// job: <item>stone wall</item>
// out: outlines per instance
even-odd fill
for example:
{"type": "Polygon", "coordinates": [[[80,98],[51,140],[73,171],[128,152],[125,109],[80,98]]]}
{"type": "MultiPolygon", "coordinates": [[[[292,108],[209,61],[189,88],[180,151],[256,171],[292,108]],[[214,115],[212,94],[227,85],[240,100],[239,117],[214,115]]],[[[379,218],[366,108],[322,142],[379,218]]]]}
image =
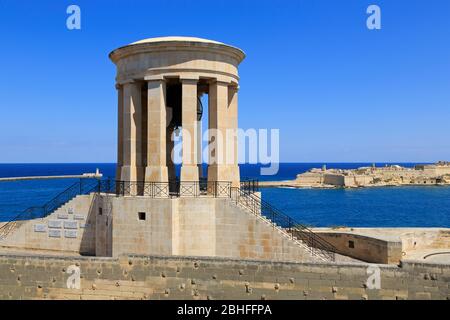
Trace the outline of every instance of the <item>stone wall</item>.
{"type": "Polygon", "coordinates": [[[0,247],[16,248],[34,250],[57,251],[61,251],[87,254],[91,255],[95,254],[95,235],[96,217],[93,205],[93,200],[94,194],[90,195],[82,195],[76,197],[44,218],[16,222],[17,224],[8,235],[5,239],[0,240],[0,247]]]}
{"type": "Polygon", "coordinates": [[[284,261],[311,261],[317,258],[310,255],[308,248],[301,242],[293,240],[291,236],[279,227],[274,227],[265,217],[256,215],[246,211],[244,207],[240,208],[230,201],[224,198],[217,202],[216,215],[216,250],[217,256],[226,257],[232,257],[246,259],[262,259],[284,261]]]}
{"type": "Polygon", "coordinates": [[[417,250],[424,249],[434,248],[439,249],[441,248],[446,249],[450,249],[450,230],[435,229],[430,228],[426,229],[420,229],[408,231],[401,234],[400,236],[402,243],[403,251],[417,250]]]}
{"type": "Polygon", "coordinates": [[[343,186],[345,185],[345,179],[344,175],[339,174],[335,174],[327,173],[328,174],[324,174],[323,183],[328,185],[343,186]]]}
{"type": "Polygon", "coordinates": [[[367,286],[368,277],[374,272],[368,272],[368,265],[354,264],[289,263],[235,260],[214,258],[121,256],[120,258],[106,258],[31,256],[16,256],[0,255],[0,299],[269,299],[392,299],[450,299],[450,265],[414,263],[403,263],[401,267],[391,266],[380,266],[380,287],[372,288],[367,286]],[[79,287],[76,278],[77,270],[80,271],[79,287]]]}
{"type": "MultiPolygon", "coordinates": [[[[112,215],[112,237],[110,243],[112,246],[112,256],[116,257],[124,253],[143,254],[157,254],[168,255],[173,254],[173,247],[172,238],[174,234],[173,213],[176,207],[176,202],[169,199],[155,199],[143,197],[126,197],[100,196],[99,199],[110,203],[112,215]],[[138,217],[140,213],[146,216],[138,217]]],[[[104,235],[99,237],[106,237],[104,235]]]]}
{"type": "Polygon", "coordinates": [[[295,181],[296,182],[300,184],[311,185],[322,184],[323,182],[323,173],[321,172],[305,172],[307,173],[298,174],[295,181]]]}
{"type": "Polygon", "coordinates": [[[260,215],[246,210],[245,205],[239,205],[228,198],[215,198],[211,197],[162,199],[146,197],[118,197],[110,195],[92,195],[86,196],[78,196],[45,218],[19,222],[17,227],[4,239],[0,241],[0,253],[2,247],[10,250],[56,252],[108,257],[117,257],[123,254],[201,256],[215,256],[248,259],[264,259],[278,261],[314,261],[319,259],[311,255],[305,244],[296,240],[280,227],[275,226],[267,219],[260,215]]]}
{"type": "Polygon", "coordinates": [[[331,173],[324,173],[323,183],[329,185],[350,187],[363,186],[370,184],[373,180],[373,176],[369,175],[346,175],[335,173],[337,174],[331,173]]]}
{"type": "Polygon", "coordinates": [[[178,206],[177,214],[178,220],[178,230],[174,230],[179,235],[177,254],[182,255],[207,256],[216,256],[216,223],[216,203],[221,202],[221,199],[209,198],[180,198],[175,200],[178,206]]]}
{"type": "Polygon", "coordinates": [[[392,241],[361,235],[335,231],[337,232],[328,231],[324,232],[316,231],[316,233],[334,246],[337,250],[337,252],[347,256],[353,257],[359,260],[375,263],[388,264],[398,264],[402,257],[402,244],[399,239],[398,241],[392,241]]]}
{"type": "Polygon", "coordinates": [[[145,254],[195,256],[212,256],[276,260],[281,261],[311,261],[316,260],[309,252],[304,244],[295,240],[280,228],[273,226],[268,220],[263,217],[247,211],[233,202],[228,198],[215,198],[211,197],[191,198],[185,197],[169,199],[161,199],[145,197],[118,197],[103,195],[97,197],[94,207],[97,214],[97,243],[96,250],[97,256],[110,256],[117,257],[122,254],[145,254]],[[145,220],[140,220],[139,213],[145,214],[145,220]],[[99,216],[100,207],[103,214],[99,216]]]}

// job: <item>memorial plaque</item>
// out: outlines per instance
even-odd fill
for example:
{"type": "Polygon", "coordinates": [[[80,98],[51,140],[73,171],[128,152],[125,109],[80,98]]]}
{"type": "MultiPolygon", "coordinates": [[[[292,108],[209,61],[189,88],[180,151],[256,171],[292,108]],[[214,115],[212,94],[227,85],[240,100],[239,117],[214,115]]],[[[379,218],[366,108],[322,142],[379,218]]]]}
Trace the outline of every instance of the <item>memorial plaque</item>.
{"type": "Polygon", "coordinates": [[[61,229],[62,227],[62,221],[56,220],[49,220],[48,223],[48,227],[50,228],[57,229],[61,229]]]}
{"type": "Polygon", "coordinates": [[[81,214],[75,214],[73,217],[74,220],[85,220],[85,216],[81,214]]]}
{"type": "Polygon", "coordinates": [[[58,214],[57,217],[59,219],[68,219],[68,214],[58,214]]]}
{"type": "Polygon", "coordinates": [[[76,221],[64,221],[64,229],[78,229],[78,222],[76,221]]]}
{"type": "Polygon", "coordinates": [[[35,224],[34,227],[34,232],[46,232],[46,225],[44,224],[35,224]]]}
{"type": "Polygon", "coordinates": [[[77,238],[77,231],[75,230],[65,230],[64,233],[66,238],[77,238]]]}
{"type": "Polygon", "coordinates": [[[49,237],[51,237],[60,238],[61,236],[61,230],[53,229],[49,229],[48,233],[49,237]]]}

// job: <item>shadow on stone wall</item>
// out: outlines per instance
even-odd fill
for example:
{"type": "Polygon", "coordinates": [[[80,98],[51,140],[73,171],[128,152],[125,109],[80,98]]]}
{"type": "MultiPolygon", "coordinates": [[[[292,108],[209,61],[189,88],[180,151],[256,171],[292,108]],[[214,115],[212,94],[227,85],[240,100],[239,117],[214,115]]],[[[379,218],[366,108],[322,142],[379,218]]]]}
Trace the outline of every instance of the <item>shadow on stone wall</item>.
{"type": "Polygon", "coordinates": [[[85,222],[85,226],[80,243],[80,254],[84,256],[96,256],[96,215],[98,211],[98,203],[99,199],[97,194],[94,194],[91,200],[88,213],[85,222]]]}

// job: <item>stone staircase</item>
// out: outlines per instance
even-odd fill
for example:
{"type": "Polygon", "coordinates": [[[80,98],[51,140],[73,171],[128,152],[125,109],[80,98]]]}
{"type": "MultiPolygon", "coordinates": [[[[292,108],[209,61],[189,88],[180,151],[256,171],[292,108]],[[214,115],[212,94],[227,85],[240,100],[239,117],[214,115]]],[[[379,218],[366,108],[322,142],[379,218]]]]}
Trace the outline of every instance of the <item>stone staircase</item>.
{"type": "Polygon", "coordinates": [[[96,190],[100,183],[96,180],[92,181],[83,181],[81,178],[80,181],[75,183],[60,193],[42,206],[28,208],[9,221],[1,225],[0,226],[0,240],[4,239],[26,221],[32,219],[45,217],[55,212],[79,195],[86,195],[96,190]]]}
{"type": "Polygon", "coordinates": [[[306,227],[296,222],[291,218],[261,199],[259,196],[252,192],[247,192],[237,188],[233,188],[230,199],[233,204],[246,212],[255,216],[261,221],[277,230],[282,237],[291,241],[319,260],[328,262],[335,261],[335,254],[336,250],[333,246],[306,227]]]}
{"type": "Polygon", "coordinates": [[[7,223],[3,230],[0,240],[0,247],[12,250],[36,250],[42,252],[65,252],[69,254],[80,253],[92,254],[95,253],[94,238],[95,234],[90,227],[90,211],[92,200],[92,195],[77,195],[72,199],[60,206],[50,214],[44,216],[21,220],[13,221],[7,223]]]}

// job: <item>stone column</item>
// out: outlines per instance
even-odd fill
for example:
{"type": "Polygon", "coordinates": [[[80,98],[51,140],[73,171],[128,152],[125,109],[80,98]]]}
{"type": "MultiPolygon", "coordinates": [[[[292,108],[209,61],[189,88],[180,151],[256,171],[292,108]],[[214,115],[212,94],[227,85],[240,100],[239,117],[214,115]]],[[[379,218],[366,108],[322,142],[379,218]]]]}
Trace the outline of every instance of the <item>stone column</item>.
{"type": "Polygon", "coordinates": [[[129,181],[134,182],[143,180],[143,169],[141,149],[142,123],[141,122],[142,117],[141,94],[141,84],[136,82],[132,82],[123,84],[123,133],[122,137],[123,143],[123,163],[120,177],[122,181],[129,181]]]}
{"type": "MultiPolygon", "coordinates": [[[[157,80],[151,80],[147,82],[148,86],[147,104],[148,108],[147,143],[147,166],[145,172],[145,182],[168,182],[168,171],[166,163],[166,90],[166,82],[162,79],[157,80]]],[[[164,190],[161,190],[164,194],[164,190]]]]}
{"type": "Polygon", "coordinates": [[[227,123],[228,97],[228,83],[216,81],[211,83],[209,89],[209,96],[208,111],[209,117],[208,121],[209,135],[209,146],[208,181],[209,190],[214,183],[218,181],[229,181],[229,176],[227,175],[225,163],[225,138],[227,123]]]}
{"type": "Polygon", "coordinates": [[[198,188],[199,174],[197,164],[197,84],[198,80],[186,79],[182,79],[182,161],[182,165],[180,175],[180,194],[191,195],[196,195],[198,192],[198,188]],[[185,185],[182,184],[186,181],[185,185]]]}
{"type": "Polygon", "coordinates": [[[237,87],[224,82],[217,81],[210,84],[209,99],[209,126],[210,134],[209,138],[210,142],[209,145],[210,149],[209,154],[210,158],[208,168],[208,183],[210,186],[213,181],[226,182],[231,182],[232,186],[237,187],[240,185],[240,177],[238,164],[237,121],[238,100],[237,97],[237,87]]]}
{"type": "Polygon", "coordinates": [[[116,87],[118,95],[118,123],[117,121],[118,129],[118,137],[117,156],[116,176],[115,180],[120,182],[121,178],[121,174],[123,163],[123,115],[124,111],[123,104],[123,89],[121,85],[117,84],[116,87]]]}
{"type": "Polygon", "coordinates": [[[240,187],[240,175],[238,163],[238,86],[228,86],[228,104],[227,121],[227,130],[226,143],[227,147],[226,154],[227,158],[226,159],[227,169],[229,173],[231,182],[233,187],[240,187]]]}

